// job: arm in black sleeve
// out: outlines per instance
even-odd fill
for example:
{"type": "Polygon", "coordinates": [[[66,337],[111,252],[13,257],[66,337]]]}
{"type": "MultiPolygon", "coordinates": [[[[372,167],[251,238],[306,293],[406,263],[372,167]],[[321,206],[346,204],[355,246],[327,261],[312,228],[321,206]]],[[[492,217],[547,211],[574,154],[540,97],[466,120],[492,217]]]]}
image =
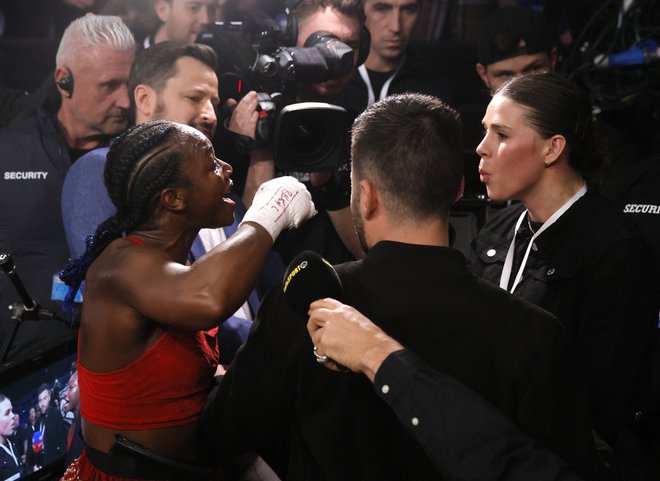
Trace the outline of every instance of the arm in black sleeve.
{"type": "Polygon", "coordinates": [[[311,357],[313,348],[304,327],[304,321],[288,309],[280,289],[273,289],[263,300],[247,341],[240,349],[220,384],[209,396],[202,415],[202,435],[210,455],[216,457],[241,454],[252,451],[264,456],[271,447],[282,444],[291,423],[295,401],[297,368],[302,351],[311,357]]]}
{"type": "Polygon", "coordinates": [[[393,410],[401,422],[422,446],[431,460],[440,471],[449,475],[450,479],[493,480],[577,481],[581,479],[564,461],[518,430],[516,426],[493,406],[467,387],[453,378],[432,369],[413,353],[405,349],[390,354],[378,370],[374,382],[375,391],[393,410]]]}

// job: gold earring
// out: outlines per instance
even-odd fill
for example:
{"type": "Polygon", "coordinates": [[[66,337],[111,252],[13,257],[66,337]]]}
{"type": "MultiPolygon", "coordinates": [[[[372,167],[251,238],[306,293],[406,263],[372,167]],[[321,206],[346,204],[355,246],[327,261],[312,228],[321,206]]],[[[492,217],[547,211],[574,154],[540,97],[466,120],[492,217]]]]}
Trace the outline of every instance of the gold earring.
{"type": "Polygon", "coordinates": [[[552,164],[545,161],[543,162],[544,168],[547,168],[551,166],[552,164]]]}

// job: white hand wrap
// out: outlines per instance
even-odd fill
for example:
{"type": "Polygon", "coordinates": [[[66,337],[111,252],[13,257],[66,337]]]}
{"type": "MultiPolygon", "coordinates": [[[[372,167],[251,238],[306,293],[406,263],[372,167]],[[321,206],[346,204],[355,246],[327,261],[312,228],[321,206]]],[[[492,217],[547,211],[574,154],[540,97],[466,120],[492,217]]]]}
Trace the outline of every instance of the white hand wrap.
{"type": "Polygon", "coordinates": [[[265,227],[275,242],[282,230],[297,227],[304,221],[312,217],[316,212],[314,204],[311,199],[311,195],[304,185],[296,179],[290,176],[284,176],[267,181],[261,185],[255,195],[251,206],[247,211],[241,223],[248,222],[253,222],[265,227]]]}

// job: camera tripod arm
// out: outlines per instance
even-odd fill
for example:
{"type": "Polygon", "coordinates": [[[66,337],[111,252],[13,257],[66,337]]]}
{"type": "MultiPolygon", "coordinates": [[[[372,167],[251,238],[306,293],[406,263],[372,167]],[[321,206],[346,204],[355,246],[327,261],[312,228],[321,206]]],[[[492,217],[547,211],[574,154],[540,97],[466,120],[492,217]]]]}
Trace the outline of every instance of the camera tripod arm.
{"type": "Polygon", "coordinates": [[[36,303],[29,295],[24,285],[16,272],[16,267],[10,254],[6,253],[0,253],[0,268],[9,278],[20,297],[25,311],[32,311],[38,308],[36,303]]]}

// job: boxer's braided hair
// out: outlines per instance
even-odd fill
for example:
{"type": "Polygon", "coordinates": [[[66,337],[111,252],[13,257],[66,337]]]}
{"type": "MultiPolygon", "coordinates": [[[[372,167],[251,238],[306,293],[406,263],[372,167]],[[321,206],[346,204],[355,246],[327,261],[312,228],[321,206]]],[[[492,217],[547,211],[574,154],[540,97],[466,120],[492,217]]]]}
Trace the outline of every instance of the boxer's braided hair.
{"type": "Polygon", "coordinates": [[[60,277],[70,288],[71,303],[76,292],[83,280],[90,265],[112,241],[137,228],[149,228],[162,189],[168,186],[182,186],[188,184],[188,180],[179,167],[182,155],[181,146],[191,139],[181,136],[178,125],[161,119],[140,124],[130,129],[113,139],[107,157],[104,174],[104,182],[110,198],[117,209],[115,213],[99,224],[94,234],[87,237],[85,252],[68,263],[60,273],[60,277]]]}

